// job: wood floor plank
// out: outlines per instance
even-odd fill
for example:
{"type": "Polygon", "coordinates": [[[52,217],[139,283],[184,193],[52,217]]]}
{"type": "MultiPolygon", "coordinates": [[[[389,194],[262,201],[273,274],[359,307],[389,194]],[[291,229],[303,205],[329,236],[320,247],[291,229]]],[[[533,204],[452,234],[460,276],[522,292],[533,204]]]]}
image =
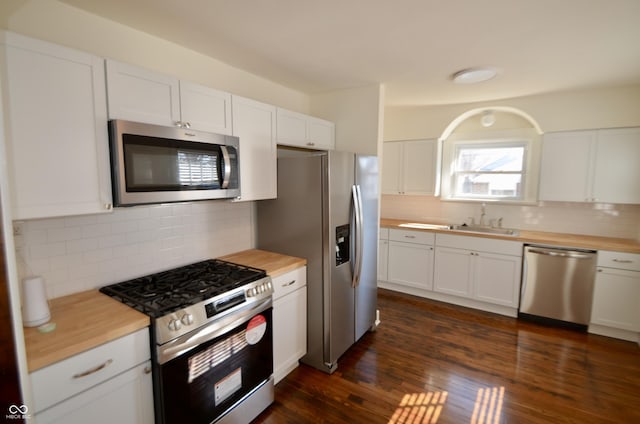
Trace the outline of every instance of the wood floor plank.
{"type": "Polygon", "coordinates": [[[297,423],[383,423],[392,424],[453,423],[640,423],[640,349],[637,344],[561,328],[555,328],[379,289],[378,300],[382,323],[376,332],[367,334],[340,359],[337,371],[331,376],[302,364],[277,385],[275,403],[255,420],[255,424],[297,423]]]}

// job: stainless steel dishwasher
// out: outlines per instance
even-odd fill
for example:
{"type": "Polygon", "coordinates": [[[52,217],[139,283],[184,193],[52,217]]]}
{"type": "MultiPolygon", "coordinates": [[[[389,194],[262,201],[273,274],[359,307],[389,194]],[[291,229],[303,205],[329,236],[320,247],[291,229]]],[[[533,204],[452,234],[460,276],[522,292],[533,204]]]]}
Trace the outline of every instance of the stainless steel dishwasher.
{"type": "Polygon", "coordinates": [[[524,258],[519,315],[525,317],[542,317],[585,326],[589,324],[593,293],[593,289],[596,270],[596,251],[567,249],[530,245],[524,247],[524,258]]]}

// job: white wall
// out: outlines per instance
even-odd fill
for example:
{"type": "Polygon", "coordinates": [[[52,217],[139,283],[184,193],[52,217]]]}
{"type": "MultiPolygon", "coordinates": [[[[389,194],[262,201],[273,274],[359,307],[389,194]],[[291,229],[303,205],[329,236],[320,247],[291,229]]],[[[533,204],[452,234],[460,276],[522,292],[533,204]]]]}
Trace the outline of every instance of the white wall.
{"type": "Polygon", "coordinates": [[[162,39],[86,12],[54,0],[1,0],[0,5],[0,27],[28,36],[74,48],[100,56],[136,65],[229,92],[304,113],[308,113],[309,105],[309,97],[305,94],[228,65],[220,61],[162,39]]]}
{"type": "Polygon", "coordinates": [[[414,107],[385,107],[384,140],[398,140],[440,137],[445,129],[456,117],[469,110],[483,107],[504,106],[517,108],[531,116],[540,126],[543,132],[582,129],[640,126],[640,85],[556,93],[480,103],[414,107]]]}
{"type": "Polygon", "coordinates": [[[368,86],[329,92],[312,96],[311,101],[311,114],[334,122],[336,126],[336,149],[371,155],[377,155],[381,150],[383,117],[384,87],[378,84],[368,86]]]}

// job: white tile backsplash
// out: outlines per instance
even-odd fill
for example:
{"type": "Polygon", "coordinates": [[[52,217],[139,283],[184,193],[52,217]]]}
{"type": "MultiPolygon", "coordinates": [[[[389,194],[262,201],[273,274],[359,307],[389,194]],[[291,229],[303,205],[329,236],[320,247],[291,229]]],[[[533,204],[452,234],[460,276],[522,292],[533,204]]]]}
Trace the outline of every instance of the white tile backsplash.
{"type": "Polygon", "coordinates": [[[44,278],[49,298],[54,298],[164,270],[201,260],[220,256],[254,247],[254,202],[207,201],[191,203],[117,208],[109,214],[23,221],[21,225],[22,235],[15,237],[19,276],[39,275],[44,278]]]}
{"type": "MultiPolygon", "coordinates": [[[[559,202],[541,202],[536,205],[514,205],[494,204],[486,202],[486,220],[503,217],[503,226],[527,230],[579,234],[640,240],[640,205],[624,205],[559,202]]],[[[438,223],[459,224],[466,222],[472,217],[478,222],[481,208],[480,203],[441,201],[438,197],[428,196],[415,196],[383,195],[381,202],[381,216],[385,218],[394,218],[438,223]]]]}

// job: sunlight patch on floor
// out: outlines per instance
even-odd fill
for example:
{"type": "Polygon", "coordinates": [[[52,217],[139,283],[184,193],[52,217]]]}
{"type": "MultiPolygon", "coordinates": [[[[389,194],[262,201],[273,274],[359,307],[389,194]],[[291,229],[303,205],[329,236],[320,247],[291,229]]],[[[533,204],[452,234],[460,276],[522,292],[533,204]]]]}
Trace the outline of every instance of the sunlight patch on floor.
{"type": "Polygon", "coordinates": [[[479,388],[478,391],[473,414],[471,418],[471,424],[498,424],[500,421],[501,410],[504,397],[504,386],[499,387],[487,388],[479,388]]]}
{"type": "Polygon", "coordinates": [[[445,392],[434,392],[406,394],[403,398],[388,424],[436,424],[441,413],[442,408],[446,401],[448,394],[445,390],[445,392]]]}

